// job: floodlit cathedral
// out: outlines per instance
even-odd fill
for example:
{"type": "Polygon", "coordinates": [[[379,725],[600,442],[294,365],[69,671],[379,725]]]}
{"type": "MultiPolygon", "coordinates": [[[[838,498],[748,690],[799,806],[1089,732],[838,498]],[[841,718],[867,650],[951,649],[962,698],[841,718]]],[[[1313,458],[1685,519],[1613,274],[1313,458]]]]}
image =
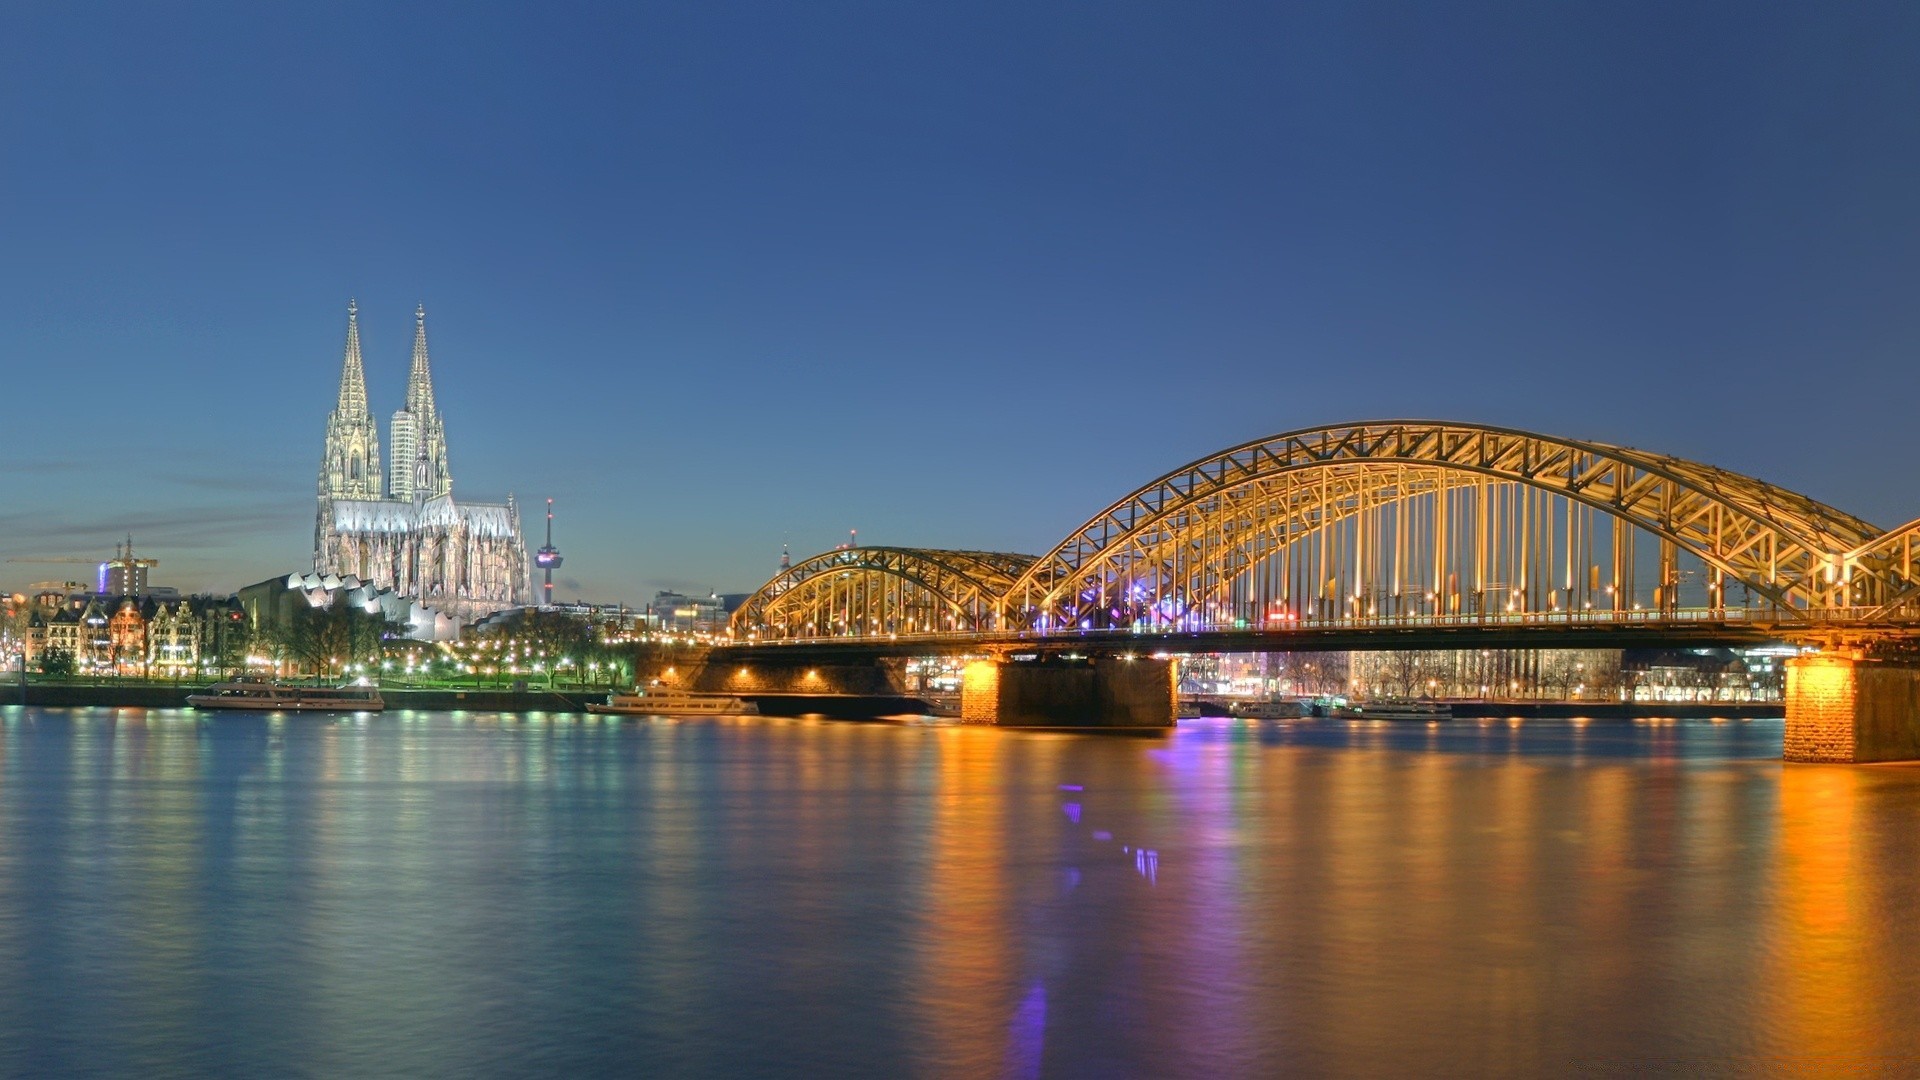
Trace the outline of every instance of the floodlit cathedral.
{"type": "Polygon", "coordinates": [[[454,502],[445,431],[434,401],[422,307],[418,309],[405,407],[393,414],[389,429],[389,459],[383,470],[377,423],[368,408],[355,304],[350,302],[344,361],[337,405],[330,416],[319,477],[314,562],[317,575],[335,576],[392,592],[461,623],[529,602],[532,584],[515,501],[510,495],[504,505],[454,502]]]}

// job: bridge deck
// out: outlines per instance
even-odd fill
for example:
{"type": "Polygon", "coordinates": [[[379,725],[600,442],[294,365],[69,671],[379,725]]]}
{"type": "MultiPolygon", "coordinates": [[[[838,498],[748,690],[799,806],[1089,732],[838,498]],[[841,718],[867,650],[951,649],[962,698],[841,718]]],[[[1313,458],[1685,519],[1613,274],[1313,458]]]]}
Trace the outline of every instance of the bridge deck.
{"type": "Polygon", "coordinates": [[[1677,648],[1744,647],[1797,640],[1807,634],[1845,632],[1845,624],[1765,621],[1744,618],[1544,622],[1528,619],[1463,623],[1412,622],[1292,627],[1285,629],[1132,629],[1007,633],[925,634],[748,641],[716,646],[732,657],[840,657],[944,655],[1032,651],[1053,654],[1075,652],[1319,652],[1365,650],[1411,650],[1547,648],[1677,648]]]}

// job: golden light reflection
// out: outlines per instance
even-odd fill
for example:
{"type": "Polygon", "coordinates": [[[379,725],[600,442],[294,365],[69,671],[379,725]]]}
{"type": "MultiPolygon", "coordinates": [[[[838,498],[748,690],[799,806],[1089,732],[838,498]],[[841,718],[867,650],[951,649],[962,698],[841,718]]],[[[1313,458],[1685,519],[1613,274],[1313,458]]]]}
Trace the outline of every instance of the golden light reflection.
{"type": "Polygon", "coordinates": [[[1873,956],[1856,887],[1857,862],[1855,813],[1861,770],[1838,766],[1796,765],[1781,768],[1779,794],[1779,839],[1773,924],[1766,936],[1771,964],[1766,976],[1770,1002],[1777,1011],[1777,1044],[1784,1055],[1813,1061],[1852,1062],[1875,1047],[1877,1031],[1871,1015],[1871,972],[1880,962],[1873,956]]]}
{"type": "Polygon", "coordinates": [[[934,1060],[950,1076],[993,1076],[1003,1071],[1010,1003],[1017,992],[1004,853],[1006,804],[999,774],[1009,739],[1004,732],[954,727],[938,733],[937,792],[930,821],[929,852],[923,911],[914,935],[919,958],[914,1007],[934,1060]]]}

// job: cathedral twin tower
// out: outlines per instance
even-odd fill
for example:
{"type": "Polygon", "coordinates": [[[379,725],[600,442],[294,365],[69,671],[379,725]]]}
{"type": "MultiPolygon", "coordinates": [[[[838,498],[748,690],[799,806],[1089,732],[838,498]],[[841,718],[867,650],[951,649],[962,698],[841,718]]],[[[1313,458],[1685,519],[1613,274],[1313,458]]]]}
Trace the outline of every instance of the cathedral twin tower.
{"type": "Polygon", "coordinates": [[[338,403],[330,421],[320,483],[320,494],[347,498],[412,500],[417,493],[430,497],[451,492],[443,424],[435,407],[424,322],[424,307],[418,308],[405,408],[394,413],[390,425],[390,463],[385,473],[392,484],[383,483],[377,424],[368,408],[357,320],[357,303],[349,301],[348,331],[338,403]]]}
{"type": "Polygon", "coordinates": [[[444,426],[434,401],[423,308],[418,309],[405,407],[391,415],[388,458],[383,469],[377,422],[368,407],[355,304],[349,302],[346,346],[337,405],[330,416],[319,477],[314,559],[316,571],[387,590],[462,622],[528,602],[532,587],[517,510],[510,496],[505,504],[454,503],[444,426]]]}

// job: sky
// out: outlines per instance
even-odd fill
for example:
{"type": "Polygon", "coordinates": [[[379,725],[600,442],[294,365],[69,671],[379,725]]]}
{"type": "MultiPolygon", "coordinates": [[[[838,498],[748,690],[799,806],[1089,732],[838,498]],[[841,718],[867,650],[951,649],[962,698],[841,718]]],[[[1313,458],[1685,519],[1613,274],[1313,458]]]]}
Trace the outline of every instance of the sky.
{"type": "MultiPolygon", "coordinates": [[[[747,592],[772,574],[783,543],[799,558],[843,541],[1040,553],[1132,488],[1216,449],[1286,430],[1393,416],[1477,421],[1670,452],[1758,476],[1890,527],[1920,515],[1913,423],[1920,379],[1920,4],[1497,4],[142,4],[14,0],[0,19],[0,558],[103,557],[129,532],[163,584],[221,592],[311,565],[315,480],[339,375],[348,299],[357,297],[373,412],[401,407],[415,304],[424,303],[457,497],[520,500],[535,545],[542,499],[555,498],[563,598],[641,602],[662,588],[747,592]]],[[[0,561],[0,587],[69,576],[81,566],[0,561]]]]}

